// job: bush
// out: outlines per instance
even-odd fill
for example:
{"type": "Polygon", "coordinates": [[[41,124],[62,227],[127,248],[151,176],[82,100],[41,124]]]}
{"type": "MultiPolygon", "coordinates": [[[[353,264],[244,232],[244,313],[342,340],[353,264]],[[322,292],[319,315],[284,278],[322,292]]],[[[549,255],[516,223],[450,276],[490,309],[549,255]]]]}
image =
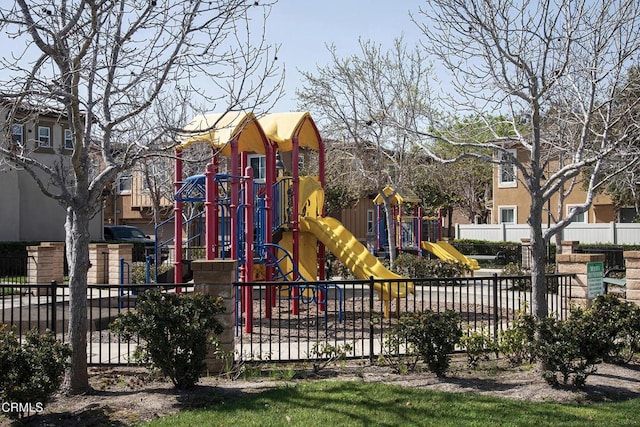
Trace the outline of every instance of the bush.
{"type": "Polygon", "coordinates": [[[628,301],[624,301],[615,295],[609,294],[601,295],[594,299],[589,310],[596,319],[599,319],[599,327],[603,328],[609,351],[604,357],[604,361],[615,363],[626,363],[630,361],[638,350],[640,343],[640,307],[633,303],[628,301]]]}
{"type": "Polygon", "coordinates": [[[136,310],[119,315],[110,326],[111,331],[123,338],[128,340],[136,335],[144,341],[136,349],[134,356],[140,362],[151,362],[152,366],[158,369],[171,380],[176,388],[188,388],[194,386],[205,368],[204,360],[207,354],[210,334],[222,334],[223,328],[215,317],[224,311],[222,300],[199,294],[185,294],[181,295],[152,291],[141,295],[138,299],[136,310]]]}
{"type": "Polygon", "coordinates": [[[406,252],[399,255],[394,262],[393,266],[393,270],[397,273],[404,276],[412,278],[426,278],[433,277],[442,278],[459,277],[469,271],[466,265],[460,262],[455,261],[431,260],[425,258],[421,258],[415,255],[406,252]]]}
{"type": "MultiPolygon", "coordinates": [[[[71,350],[68,344],[63,344],[57,340],[52,332],[48,331],[41,335],[35,329],[27,332],[24,343],[20,344],[20,339],[14,328],[10,328],[3,324],[0,328],[0,398],[5,402],[20,403],[28,407],[41,409],[51,395],[60,387],[71,350]]],[[[5,412],[9,417],[14,418],[24,416],[23,412],[5,412]]]]}
{"type": "Polygon", "coordinates": [[[488,361],[490,353],[497,350],[496,344],[492,336],[487,328],[483,326],[481,330],[470,330],[461,337],[460,344],[464,348],[467,355],[467,362],[469,367],[473,369],[477,368],[480,361],[488,361]]]}
{"type": "Polygon", "coordinates": [[[514,322],[509,328],[500,332],[498,338],[498,351],[506,357],[510,366],[517,366],[525,361],[532,363],[535,359],[535,350],[534,346],[536,327],[536,322],[533,316],[529,314],[523,309],[518,312],[514,322]]]}
{"type": "Polygon", "coordinates": [[[495,263],[503,264],[517,262],[521,259],[521,244],[513,242],[495,242],[467,239],[461,239],[450,242],[457,250],[463,254],[488,255],[494,256],[499,254],[501,255],[500,259],[496,259],[495,263]]]}
{"type": "MultiPolygon", "coordinates": [[[[138,284],[147,284],[146,275],[146,270],[147,266],[146,262],[144,263],[139,263],[137,262],[132,264],[131,271],[131,283],[138,284]]],[[[167,263],[158,265],[158,275],[166,272],[170,270],[174,266],[167,263]]],[[[152,264],[151,269],[155,268],[152,264]]]]}
{"type": "Polygon", "coordinates": [[[560,376],[564,385],[569,384],[578,387],[584,386],[587,376],[597,371],[596,365],[600,363],[610,350],[610,345],[607,339],[607,329],[600,326],[600,320],[592,312],[578,308],[573,308],[568,320],[557,320],[551,317],[540,320],[537,325],[537,337],[535,345],[535,357],[546,367],[541,376],[551,385],[560,385],[560,376]]]}
{"type": "Polygon", "coordinates": [[[462,333],[459,314],[451,310],[440,313],[430,311],[402,313],[397,323],[390,331],[390,336],[394,337],[394,341],[398,343],[406,343],[407,353],[416,355],[426,364],[430,371],[440,377],[444,375],[450,364],[451,354],[460,340],[462,333]]]}

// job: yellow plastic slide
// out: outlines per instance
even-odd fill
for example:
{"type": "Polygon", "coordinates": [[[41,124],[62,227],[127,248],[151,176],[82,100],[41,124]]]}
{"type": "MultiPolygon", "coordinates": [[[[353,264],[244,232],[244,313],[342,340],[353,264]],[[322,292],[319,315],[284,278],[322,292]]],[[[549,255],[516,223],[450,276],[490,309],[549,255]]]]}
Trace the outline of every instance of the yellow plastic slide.
{"type": "Polygon", "coordinates": [[[433,243],[426,241],[422,241],[421,244],[422,248],[432,253],[442,260],[449,261],[458,261],[463,263],[473,271],[481,269],[480,268],[477,260],[465,256],[458,251],[450,244],[444,241],[438,241],[437,243],[433,243]]]}
{"type": "MultiPolygon", "coordinates": [[[[327,217],[317,218],[308,216],[301,218],[300,225],[301,231],[307,231],[313,234],[359,279],[365,280],[371,277],[378,279],[404,279],[404,277],[390,271],[355,238],[352,233],[347,230],[342,223],[335,218],[327,217]]],[[[398,283],[376,283],[374,287],[382,300],[389,301],[394,298],[406,297],[408,293],[413,293],[413,283],[402,282],[398,283]]]]}

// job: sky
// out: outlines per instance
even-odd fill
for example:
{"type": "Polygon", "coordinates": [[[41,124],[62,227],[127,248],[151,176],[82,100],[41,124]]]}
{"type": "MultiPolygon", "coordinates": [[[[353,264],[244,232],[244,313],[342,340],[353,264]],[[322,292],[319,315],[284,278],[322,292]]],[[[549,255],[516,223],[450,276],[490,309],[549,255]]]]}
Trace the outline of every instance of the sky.
{"type": "MultiPolygon", "coordinates": [[[[300,70],[313,72],[319,66],[327,66],[330,62],[330,55],[326,46],[334,44],[339,54],[346,56],[360,53],[358,42],[359,38],[379,43],[384,50],[391,48],[394,40],[402,35],[408,47],[417,43],[420,37],[420,31],[410,19],[409,12],[417,13],[420,6],[425,4],[425,0],[276,0],[267,21],[266,34],[268,44],[279,45],[278,60],[285,69],[285,94],[270,111],[274,112],[297,111],[295,91],[301,87],[302,80],[300,70]]],[[[0,51],[4,55],[13,50],[21,50],[23,46],[16,48],[18,42],[2,37],[0,41],[0,51]]]]}
{"type": "Polygon", "coordinates": [[[326,46],[334,43],[339,54],[346,56],[360,53],[358,39],[370,40],[381,44],[384,50],[391,48],[394,39],[402,36],[409,47],[418,42],[420,35],[419,29],[410,19],[409,12],[417,13],[420,4],[424,5],[424,0],[323,0],[319,1],[305,0],[279,0],[273,7],[267,22],[267,38],[270,43],[280,45],[278,60],[286,68],[285,83],[285,94],[272,111],[277,112],[297,110],[295,90],[302,87],[301,71],[313,71],[330,63],[330,56],[326,46]]]}

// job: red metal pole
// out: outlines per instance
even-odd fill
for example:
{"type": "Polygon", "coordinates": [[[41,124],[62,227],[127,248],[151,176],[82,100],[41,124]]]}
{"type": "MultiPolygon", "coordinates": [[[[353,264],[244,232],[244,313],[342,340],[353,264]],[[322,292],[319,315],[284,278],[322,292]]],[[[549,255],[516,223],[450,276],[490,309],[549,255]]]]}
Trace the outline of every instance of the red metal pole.
{"type": "Polygon", "coordinates": [[[419,204],[417,207],[417,234],[416,238],[417,242],[417,249],[419,257],[423,256],[422,250],[421,243],[423,239],[423,229],[422,224],[423,226],[422,217],[422,208],[419,204]]]}
{"type": "MultiPolygon", "coordinates": [[[[182,207],[183,203],[176,200],[174,204],[174,283],[182,283],[182,207]]],[[[182,185],[183,164],[182,159],[182,150],[178,149],[174,151],[176,156],[174,172],[174,184],[175,194],[178,193],[182,185]]]]}
{"type": "MultiPolygon", "coordinates": [[[[324,145],[320,136],[317,132],[316,135],[318,142],[318,174],[321,187],[324,192],[326,182],[325,181],[325,158],[324,145]]],[[[319,267],[318,276],[320,280],[326,280],[326,250],[325,245],[321,242],[318,243],[318,259],[319,267]]],[[[319,290],[319,302],[320,300],[319,309],[322,312],[326,310],[326,292],[319,290]]],[[[321,211],[320,213],[322,217],[326,216],[326,206],[324,202],[321,207],[321,211]]]]}
{"type": "MultiPolygon", "coordinates": [[[[273,237],[273,188],[275,184],[276,177],[275,164],[275,148],[272,144],[268,144],[266,152],[266,172],[265,203],[265,243],[272,243],[273,237]]],[[[275,287],[267,287],[265,290],[265,317],[270,319],[273,305],[275,307],[275,294],[271,291],[275,290],[275,287]]],[[[269,266],[265,268],[265,281],[271,281],[273,277],[273,267],[269,266]]]]}
{"type": "MultiPolygon", "coordinates": [[[[245,275],[244,279],[245,283],[253,281],[253,236],[254,232],[253,195],[253,170],[249,165],[245,170],[245,187],[244,191],[245,199],[245,211],[244,215],[245,221],[245,269],[244,271],[245,275]]],[[[252,328],[253,312],[253,290],[251,286],[243,286],[246,322],[245,323],[245,332],[250,332],[252,328]]]]}
{"type": "Polygon", "coordinates": [[[239,200],[239,196],[240,184],[238,179],[239,171],[238,146],[238,141],[234,138],[231,142],[231,169],[230,173],[231,189],[230,220],[230,235],[231,244],[230,253],[231,259],[237,260],[238,232],[237,228],[238,224],[237,217],[237,212],[239,200]]]}
{"type": "Polygon", "coordinates": [[[219,184],[215,180],[215,176],[219,171],[218,157],[214,156],[212,159],[213,171],[212,182],[211,182],[213,190],[213,216],[212,225],[213,243],[212,250],[214,259],[219,257],[219,229],[220,209],[218,204],[219,192],[219,184]]]}
{"type": "MultiPolygon", "coordinates": [[[[293,281],[298,281],[298,274],[297,269],[299,265],[299,209],[298,205],[299,201],[299,185],[300,181],[299,176],[299,142],[297,134],[293,139],[291,160],[292,164],[292,182],[293,186],[292,193],[292,211],[293,215],[292,222],[292,233],[293,237],[292,242],[293,262],[296,268],[293,274],[293,281]]],[[[295,315],[299,314],[299,309],[298,290],[297,286],[292,286],[292,314],[295,315]]]]}
{"type": "Polygon", "coordinates": [[[205,231],[206,253],[206,259],[211,260],[215,258],[214,251],[214,246],[217,238],[215,227],[216,220],[214,211],[215,207],[215,196],[213,179],[215,166],[211,163],[206,165],[205,172],[205,231]]]}

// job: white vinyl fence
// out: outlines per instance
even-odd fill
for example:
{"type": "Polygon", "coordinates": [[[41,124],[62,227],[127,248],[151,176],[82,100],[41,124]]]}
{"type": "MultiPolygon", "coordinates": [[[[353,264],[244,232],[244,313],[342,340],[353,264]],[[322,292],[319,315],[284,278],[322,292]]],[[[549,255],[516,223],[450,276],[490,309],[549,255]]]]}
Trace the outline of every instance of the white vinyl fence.
{"type": "MultiPolygon", "coordinates": [[[[586,243],[631,244],[640,244],[640,223],[572,223],[562,231],[562,240],[571,240],[586,243]]],[[[520,242],[522,238],[529,238],[529,228],[527,224],[456,224],[455,233],[455,239],[468,239],[492,241],[520,242]]]]}

